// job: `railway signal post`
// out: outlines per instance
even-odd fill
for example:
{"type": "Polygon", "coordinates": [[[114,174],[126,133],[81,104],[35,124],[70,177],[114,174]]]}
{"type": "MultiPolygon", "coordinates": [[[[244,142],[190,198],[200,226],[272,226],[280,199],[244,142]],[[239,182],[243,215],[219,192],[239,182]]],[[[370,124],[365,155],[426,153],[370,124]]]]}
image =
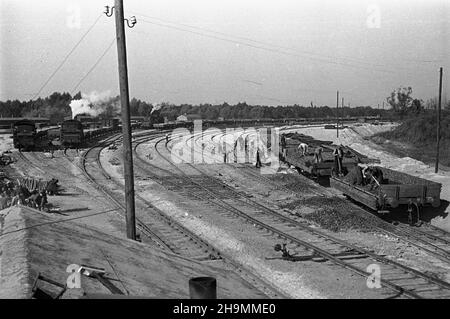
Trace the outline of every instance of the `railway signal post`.
{"type": "Polygon", "coordinates": [[[132,151],[131,127],[130,118],[129,95],[127,69],[126,46],[124,20],[123,0],[115,0],[115,18],[118,58],[120,93],[122,116],[123,144],[125,191],[126,221],[127,237],[136,241],[135,209],[134,192],[134,177],[132,151]]]}

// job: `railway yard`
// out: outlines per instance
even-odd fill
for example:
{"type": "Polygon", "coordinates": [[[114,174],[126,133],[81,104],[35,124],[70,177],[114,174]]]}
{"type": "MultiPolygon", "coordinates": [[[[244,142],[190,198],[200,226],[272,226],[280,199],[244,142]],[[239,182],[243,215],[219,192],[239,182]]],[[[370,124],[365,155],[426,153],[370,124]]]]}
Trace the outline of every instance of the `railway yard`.
{"type": "Polygon", "coordinates": [[[84,286],[85,291],[90,290],[162,298],[187,298],[187,286],[173,287],[167,291],[151,289],[154,282],[144,276],[141,270],[157,272],[169,282],[171,277],[188,279],[191,273],[217,276],[220,298],[450,298],[450,229],[446,211],[450,197],[449,173],[432,174],[429,166],[408,158],[397,158],[368,140],[372,134],[391,128],[394,124],[376,125],[366,124],[349,124],[336,139],[336,130],[325,130],[322,125],[302,125],[279,128],[283,133],[296,132],[306,134],[318,139],[348,146],[366,156],[379,159],[380,165],[442,183],[440,208],[425,208],[420,227],[407,225],[404,209],[396,209],[383,218],[345,196],[322,180],[301,174],[292,166],[282,162],[274,170],[270,169],[277,158],[262,153],[262,164],[266,171],[255,168],[254,158],[246,153],[229,153],[224,163],[223,152],[215,151],[217,146],[251,135],[253,131],[208,130],[203,132],[146,130],[136,130],[133,134],[133,152],[135,183],[136,225],[141,243],[128,242],[125,235],[124,192],[121,134],[114,133],[101,137],[88,148],[57,150],[52,154],[42,151],[19,151],[13,148],[10,137],[2,138],[2,152],[11,149],[14,162],[3,168],[4,173],[14,181],[22,177],[47,180],[57,178],[62,188],[58,195],[48,197],[48,211],[30,210],[16,213],[26,219],[24,227],[14,226],[14,206],[1,211],[0,246],[2,250],[0,280],[13,294],[14,284],[8,282],[12,277],[24,275],[12,265],[14,257],[7,252],[6,242],[19,231],[26,231],[41,220],[43,225],[55,224],[53,235],[50,227],[44,234],[32,233],[42,241],[41,249],[48,245],[59,251],[66,265],[52,259],[48,263],[31,258],[27,263],[29,269],[63,284],[67,276],[66,267],[70,263],[100,264],[120,282],[114,289],[95,284],[84,286]],[[133,267],[124,263],[128,255],[114,252],[114,241],[119,252],[123,244],[136,260],[133,267]],[[55,244],[64,231],[71,235],[73,242],[55,244]],[[90,246],[99,248],[103,257],[86,256],[90,246]],[[166,266],[147,263],[155,253],[166,266]]]}

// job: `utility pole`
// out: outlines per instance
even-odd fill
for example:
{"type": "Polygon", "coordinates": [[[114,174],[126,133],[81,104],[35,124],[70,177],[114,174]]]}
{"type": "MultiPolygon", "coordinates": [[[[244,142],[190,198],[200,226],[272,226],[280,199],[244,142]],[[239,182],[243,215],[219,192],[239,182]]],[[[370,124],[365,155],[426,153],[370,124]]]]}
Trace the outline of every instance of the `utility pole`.
{"type": "Polygon", "coordinates": [[[337,138],[339,138],[339,115],[338,111],[339,99],[339,91],[337,91],[337,101],[336,106],[337,122],[337,127],[336,125],[337,131],[337,138]]]}
{"type": "Polygon", "coordinates": [[[343,119],[344,117],[344,105],[345,107],[344,102],[344,98],[342,97],[341,109],[342,109],[340,116],[341,114],[342,116],[343,119]]]}
{"type": "Polygon", "coordinates": [[[437,108],[437,132],[436,151],[436,156],[435,173],[438,173],[439,159],[439,153],[440,133],[440,128],[441,108],[441,103],[442,85],[442,81],[443,69],[444,68],[440,67],[440,71],[439,90],[439,96],[437,108]]]}
{"type": "Polygon", "coordinates": [[[115,0],[115,11],[116,9],[115,19],[117,43],[120,92],[122,116],[123,146],[124,166],[125,192],[126,218],[127,237],[136,241],[135,205],[134,196],[134,175],[133,168],[132,147],[129,98],[127,68],[126,45],[124,21],[124,17],[123,0],[115,0]]]}

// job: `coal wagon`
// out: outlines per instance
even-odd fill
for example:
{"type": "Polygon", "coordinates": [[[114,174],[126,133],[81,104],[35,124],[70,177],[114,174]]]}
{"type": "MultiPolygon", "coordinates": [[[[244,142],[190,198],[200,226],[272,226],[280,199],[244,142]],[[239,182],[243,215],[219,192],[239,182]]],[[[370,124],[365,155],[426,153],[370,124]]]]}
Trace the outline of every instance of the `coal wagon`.
{"type": "Polygon", "coordinates": [[[355,185],[343,176],[336,176],[334,175],[330,177],[330,186],[340,191],[348,197],[379,213],[389,213],[391,210],[400,206],[404,206],[408,214],[408,218],[411,224],[415,220],[414,215],[419,221],[421,211],[424,206],[431,206],[436,208],[440,206],[440,200],[441,184],[404,173],[381,167],[379,167],[383,173],[383,179],[380,184],[373,188],[371,186],[355,185]]]}
{"type": "Polygon", "coordinates": [[[349,171],[359,163],[375,163],[380,161],[375,159],[371,159],[364,155],[357,152],[350,147],[334,145],[331,141],[323,141],[314,139],[313,137],[297,133],[285,134],[285,142],[282,143],[280,156],[282,160],[290,165],[294,166],[304,173],[306,173],[312,176],[331,176],[336,167],[335,158],[333,153],[336,148],[341,147],[343,151],[342,165],[341,169],[344,171],[349,171]],[[305,155],[300,154],[298,147],[300,143],[304,143],[308,145],[308,150],[305,155]],[[315,157],[315,150],[320,147],[322,148],[322,160],[318,161],[315,157]]]}

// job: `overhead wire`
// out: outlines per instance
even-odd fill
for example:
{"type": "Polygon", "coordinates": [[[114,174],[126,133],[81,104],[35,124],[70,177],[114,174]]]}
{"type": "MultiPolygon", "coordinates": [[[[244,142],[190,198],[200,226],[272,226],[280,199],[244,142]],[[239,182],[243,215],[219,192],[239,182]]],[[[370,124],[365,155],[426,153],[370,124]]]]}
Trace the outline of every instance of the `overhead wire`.
{"type": "Polygon", "coordinates": [[[75,94],[77,89],[81,84],[89,75],[97,66],[107,53],[108,53],[115,41],[115,38],[114,38],[109,45],[103,52],[96,61],[86,74],[81,78],[72,90],[71,93],[72,95],[75,94]]]}
{"type": "MultiPolygon", "coordinates": [[[[277,53],[290,56],[303,58],[307,58],[311,60],[314,60],[329,64],[341,66],[346,66],[359,69],[363,69],[380,72],[387,73],[396,73],[391,70],[378,69],[356,65],[354,65],[347,63],[327,60],[323,58],[319,58],[306,56],[303,56],[297,53],[293,53],[284,51],[277,49],[259,45],[247,43],[240,40],[235,40],[204,33],[190,30],[184,28],[171,25],[164,24],[143,19],[138,20],[142,22],[176,30],[214,39],[232,43],[254,48],[274,53],[277,53]]],[[[144,32],[137,32],[140,33],[146,33],[144,32]]]]}
{"type": "Polygon", "coordinates": [[[101,13],[92,24],[81,37],[79,40],[72,48],[60,63],[57,67],[51,74],[40,88],[37,93],[33,96],[32,100],[35,100],[46,86],[52,79],[56,74],[62,67],[72,54],[85,38],[95,26],[103,15],[103,13],[101,13]]]}
{"type": "Polygon", "coordinates": [[[193,29],[224,36],[241,40],[248,41],[266,46],[277,48],[294,52],[299,54],[308,55],[315,56],[321,58],[346,60],[350,62],[361,64],[370,67],[376,67],[383,68],[387,67],[391,69],[408,70],[408,68],[399,66],[398,65],[392,66],[369,62],[359,59],[341,56],[335,56],[320,54],[315,52],[300,50],[296,48],[289,47],[258,40],[252,39],[253,38],[239,36],[213,30],[207,28],[203,28],[182,23],[179,23],[163,19],[142,14],[136,13],[135,15],[150,19],[172,24],[193,29]]]}
{"type": "MultiPolygon", "coordinates": [[[[217,31],[210,29],[172,21],[169,20],[147,15],[140,13],[134,13],[135,15],[163,22],[190,28],[198,30],[234,38],[252,42],[268,46],[279,48],[304,54],[328,58],[335,59],[347,60],[351,62],[364,64],[368,66],[382,67],[386,67],[394,69],[405,70],[409,70],[409,68],[396,65],[390,65],[375,63],[368,62],[354,57],[346,56],[326,55],[315,52],[300,50],[296,48],[285,46],[280,45],[259,40],[253,39],[249,37],[245,37],[217,31]]],[[[402,61],[408,61],[418,63],[434,63],[441,62],[443,59],[433,60],[420,60],[402,59],[402,61]]]]}

